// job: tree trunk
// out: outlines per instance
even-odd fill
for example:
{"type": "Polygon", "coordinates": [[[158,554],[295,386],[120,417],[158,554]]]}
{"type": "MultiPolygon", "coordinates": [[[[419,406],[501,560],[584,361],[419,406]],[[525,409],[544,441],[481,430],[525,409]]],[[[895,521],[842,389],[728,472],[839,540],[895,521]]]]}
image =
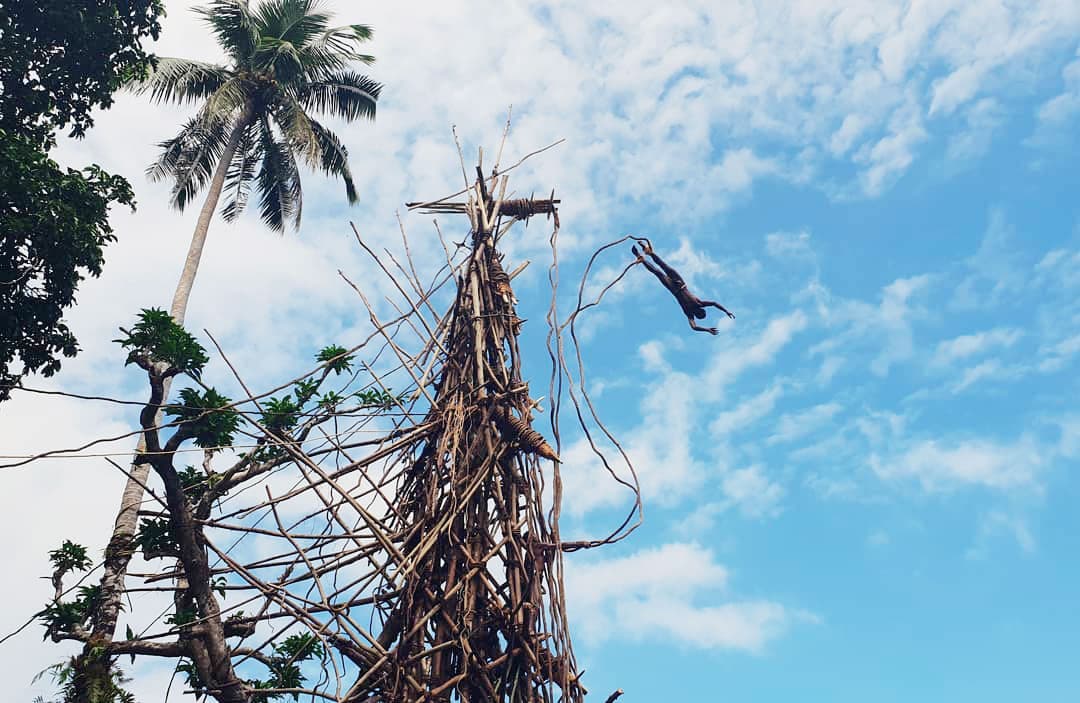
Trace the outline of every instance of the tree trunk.
{"type": "MultiPolygon", "coordinates": [[[[84,649],[83,658],[88,657],[91,648],[111,642],[114,636],[124,590],[126,570],[134,551],[134,538],[137,526],[138,512],[150,471],[150,463],[132,463],[130,474],[122,494],[121,503],[110,540],[105,552],[104,570],[101,582],[101,598],[93,620],[91,640],[84,649]]],[[[186,309],[211,220],[218,204],[228,170],[244,132],[253,119],[250,105],[241,114],[234,126],[216,169],[196,225],[182,273],[169,312],[178,325],[183,325],[186,309]]],[[[145,451],[145,440],[141,435],[136,450],[136,458],[145,451]]],[[[164,396],[166,400],[171,385],[171,377],[164,381],[164,396]]],[[[162,414],[159,410],[154,424],[161,425],[162,414]]]]}
{"type": "Polygon", "coordinates": [[[234,126],[211,182],[209,191],[199,216],[182,272],[176,288],[170,310],[170,314],[178,325],[183,326],[188,302],[201,257],[209,226],[221,195],[228,169],[244,132],[252,121],[252,108],[248,105],[234,126]]]}

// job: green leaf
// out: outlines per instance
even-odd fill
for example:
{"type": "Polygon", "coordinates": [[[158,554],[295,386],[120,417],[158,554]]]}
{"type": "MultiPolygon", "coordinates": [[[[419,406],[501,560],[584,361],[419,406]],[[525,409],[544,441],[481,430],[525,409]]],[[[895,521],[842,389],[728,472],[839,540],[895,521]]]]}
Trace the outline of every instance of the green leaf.
{"type": "Polygon", "coordinates": [[[272,398],[264,402],[260,422],[267,430],[275,434],[291,429],[297,424],[301,408],[289,394],[280,399],[272,398]]]}
{"type": "Polygon", "coordinates": [[[143,518],[135,535],[135,544],[140,547],[146,559],[176,557],[180,556],[180,546],[173,536],[170,521],[164,518],[143,518]]]}
{"type": "Polygon", "coordinates": [[[113,341],[130,350],[126,364],[130,364],[144,357],[152,363],[165,363],[173,372],[184,372],[198,379],[203,368],[209,360],[204,349],[193,336],[176,323],[168,313],[160,309],[152,308],[142,310],[139,320],[129,332],[125,332],[125,337],[113,341]]]}
{"type": "MultiPolygon", "coordinates": [[[[126,625],[126,639],[130,641],[135,639],[135,635],[130,625],[126,625]]],[[[130,655],[130,663],[134,665],[136,656],[133,652],[130,655]]]]}
{"type": "Polygon", "coordinates": [[[315,358],[319,363],[326,363],[327,367],[338,375],[351,369],[352,363],[354,356],[348,356],[346,349],[337,345],[330,345],[319,351],[315,358]]]}
{"type": "Polygon", "coordinates": [[[49,552],[49,558],[54,568],[54,572],[63,575],[72,571],[82,571],[90,568],[92,561],[87,557],[87,548],[65,539],[60,548],[49,552]]]}
{"type": "Polygon", "coordinates": [[[165,414],[179,419],[185,431],[190,433],[197,446],[213,451],[218,451],[221,447],[230,445],[241,420],[240,415],[230,407],[232,401],[211,388],[203,392],[190,388],[185,388],[180,392],[181,406],[172,405],[165,408],[165,414]]]}

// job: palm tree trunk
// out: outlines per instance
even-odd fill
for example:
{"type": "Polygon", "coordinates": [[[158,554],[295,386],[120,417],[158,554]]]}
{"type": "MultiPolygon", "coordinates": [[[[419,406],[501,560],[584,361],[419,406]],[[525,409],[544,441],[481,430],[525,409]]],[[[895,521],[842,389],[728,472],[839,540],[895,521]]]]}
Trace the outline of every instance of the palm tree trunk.
{"type": "MultiPolygon", "coordinates": [[[[104,571],[101,582],[101,598],[93,622],[91,641],[87,646],[86,656],[92,646],[112,642],[121,606],[126,570],[134,550],[134,536],[137,528],[138,512],[151,467],[149,463],[139,463],[138,458],[145,450],[145,441],[141,436],[136,451],[136,462],[132,464],[130,473],[122,495],[121,504],[110,540],[105,552],[104,571]]],[[[249,105],[240,116],[234,126],[216,169],[205,201],[197,222],[183,270],[174,295],[170,313],[177,324],[183,324],[188,302],[211,220],[219,202],[227,172],[244,133],[252,119],[252,110],[249,105]]],[[[171,381],[171,377],[164,381],[164,398],[167,398],[171,381]]],[[[159,410],[154,424],[161,425],[162,414],[159,410]]]]}
{"type": "Polygon", "coordinates": [[[219,201],[228,169],[244,133],[251,121],[251,107],[248,106],[235,124],[215,172],[205,201],[199,216],[181,275],[176,288],[170,310],[170,314],[178,325],[183,326],[188,302],[201,257],[209,226],[219,201]]]}

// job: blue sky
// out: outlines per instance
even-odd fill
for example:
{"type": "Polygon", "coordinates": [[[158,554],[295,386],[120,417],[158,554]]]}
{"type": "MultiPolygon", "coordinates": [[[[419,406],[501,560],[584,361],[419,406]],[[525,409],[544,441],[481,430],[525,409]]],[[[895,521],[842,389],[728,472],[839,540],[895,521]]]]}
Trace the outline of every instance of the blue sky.
{"type": "MultiPolygon", "coordinates": [[[[422,10],[331,3],[342,17],[376,26],[374,76],[388,83],[376,124],[343,128],[365,202],[347,210],[337,187],[309,177],[303,232],[276,239],[250,217],[232,227],[216,221],[187,322],[193,330],[210,329],[256,384],[269,387],[306,369],[313,347],[363,338],[368,321],[337,268],[365,287],[389,294],[350,238],[349,218],[369,241],[394,248],[401,202],[452,192],[461,180],[448,124],[456,123],[470,153],[495,147],[510,102],[516,117],[508,152],[516,156],[565,136],[566,144],[530,162],[513,180],[524,193],[557,187],[563,201],[562,280],[576,282],[589,252],[628,232],[646,235],[702,296],[719,300],[738,315],[716,338],[690,331],[676,306],[645,271],[637,270],[581,323],[589,387],[605,422],[629,449],[644,490],[646,524],[624,543],[567,559],[569,606],[584,682],[601,699],[618,686],[630,701],[682,698],[764,701],[1073,700],[1080,693],[1078,592],[1080,413],[1077,368],[1080,342],[1080,8],[1075,2],[849,2],[615,3],[513,3],[497,16],[462,3],[425,4],[422,10]]],[[[162,190],[140,176],[157,142],[179,123],[175,112],[124,97],[84,142],[63,145],[59,155],[75,164],[96,160],[135,182],[140,210],[115,213],[120,242],[110,247],[105,276],[86,285],[71,319],[87,351],[39,386],[140,397],[142,387],[109,340],[140,306],[166,305],[195,216],[168,211],[162,190]]],[[[71,459],[0,473],[0,525],[30,534],[15,547],[12,568],[45,575],[44,552],[75,531],[87,545],[104,544],[120,480],[101,460],[71,459]]],[[[126,431],[135,418],[111,407],[23,397],[0,409],[0,446],[14,454],[126,431]]],[[[620,520],[628,501],[568,430],[563,436],[567,495],[563,533],[599,536],[620,520]]],[[[546,230],[533,224],[510,243],[510,259],[535,262],[518,282],[534,389],[545,387],[546,230]]],[[[181,2],[170,2],[160,53],[213,58],[213,48],[181,2]]],[[[39,670],[59,656],[32,632],[0,664],[6,679],[39,670]]],[[[47,583],[7,585],[13,606],[0,622],[5,631],[47,598],[47,583]]],[[[608,281],[631,257],[626,246],[605,255],[589,284],[608,281]]],[[[138,684],[148,700],[161,700],[167,675],[153,669],[138,684]]],[[[413,242],[433,235],[426,217],[405,217],[413,242]]],[[[420,246],[419,265],[436,265],[441,252],[420,246]]]]}

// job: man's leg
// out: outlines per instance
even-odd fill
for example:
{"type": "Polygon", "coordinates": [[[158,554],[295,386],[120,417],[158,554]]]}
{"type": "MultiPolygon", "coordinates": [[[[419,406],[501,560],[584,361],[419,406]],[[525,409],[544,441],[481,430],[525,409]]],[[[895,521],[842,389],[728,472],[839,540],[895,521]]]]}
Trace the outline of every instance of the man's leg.
{"type": "Polygon", "coordinates": [[[672,290],[670,279],[661,271],[654,266],[645,258],[640,254],[635,245],[632,250],[639,260],[649,271],[653,273],[668,290],[672,290]]]}
{"type": "Polygon", "coordinates": [[[685,286],[685,281],[678,272],[668,265],[654,252],[649,251],[651,257],[662,269],[674,286],[679,287],[685,286]]]}

